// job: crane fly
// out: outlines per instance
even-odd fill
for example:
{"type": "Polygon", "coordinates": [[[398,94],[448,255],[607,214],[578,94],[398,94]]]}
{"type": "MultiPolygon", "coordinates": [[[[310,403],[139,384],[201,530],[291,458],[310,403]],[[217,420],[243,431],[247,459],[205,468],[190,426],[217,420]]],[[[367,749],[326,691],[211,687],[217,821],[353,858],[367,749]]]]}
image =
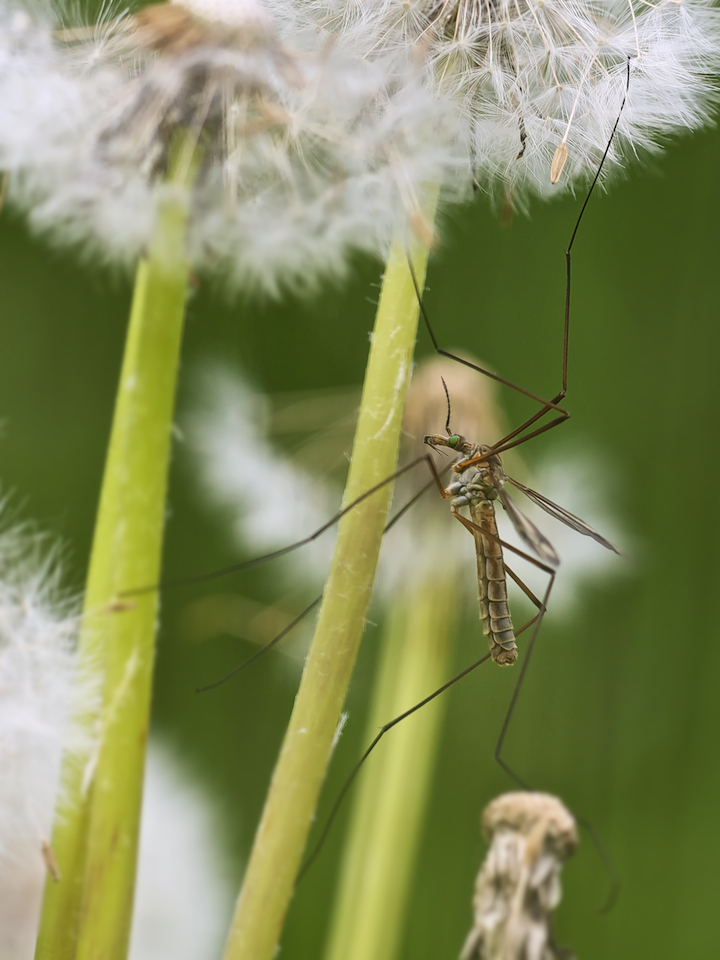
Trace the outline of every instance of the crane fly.
{"type": "MultiPolygon", "coordinates": [[[[298,881],[304,876],[319,854],[346,796],[365,761],[390,730],[437,698],[489,659],[503,667],[512,666],[519,656],[515,636],[534,626],[501,728],[493,757],[512,779],[525,789],[529,786],[502,758],[501,751],[514,709],[518,699],[551,592],[560,558],[549,540],[512,500],[505,488],[506,483],[520,491],[545,512],[580,534],[590,537],[615,554],[620,553],[613,544],[584,521],[537,491],[506,474],[497,447],[471,441],[450,431],[450,399],[443,379],[448,405],[446,435],[427,435],[422,441],[434,450],[449,448],[459,456],[441,472],[427,453],[397,472],[401,474],[419,462],[426,462],[432,474],[429,486],[435,486],[442,497],[450,502],[450,512],[473,536],[475,542],[480,620],[490,651],[418,702],[383,725],[351,771],[333,804],[321,832],[298,875],[298,881]],[[503,547],[545,572],[549,578],[543,597],[539,600],[506,562],[503,547]],[[508,602],[507,576],[515,582],[539,611],[515,633],[508,602]],[[498,502],[503,509],[523,543],[537,558],[500,539],[494,507],[498,502]],[[455,475],[445,487],[440,475],[449,469],[455,475]],[[466,518],[460,511],[469,508],[471,519],[466,518]]],[[[608,904],[614,899],[616,884],[613,868],[589,823],[580,820],[589,830],[613,884],[608,904]]],[[[427,490],[428,484],[387,524],[392,527],[419,495],[427,490]]],[[[465,360],[466,366],[476,366],[465,360]]]]}
{"type": "MultiPolygon", "coordinates": [[[[495,758],[511,777],[523,786],[528,786],[503,760],[500,754],[552,588],[559,559],[550,542],[511,500],[505,489],[506,482],[521,492],[540,508],[578,533],[591,537],[607,549],[618,552],[610,542],[573,514],[503,472],[502,454],[558,426],[570,416],[561,404],[567,392],[571,253],[582,217],[601,173],[625,104],[626,90],[614,128],[576,222],[566,252],[566,283],[561,388],[550,401],[480,366],[441,348],[430,324],[410,258],[408,262],[421,313],[436,352],[522,394],[540,405],[535,413],[493,445],[475,443],[449,430],[449,401],[445,435],[427,435],[424,442],[435,450],[446,446],[460,455],[449,467],[456,476],[446,487],[429,453],[417,457],[349,503],[309,536],[265,555],[198,576],[178,579],[127,593],[137,593],[166,586],[214,579],[283,556],[316,539],[357,505],[389,483],[425,462],[433,476],[387,525],[386,530],[393,526],[422,494],[435,485],[444,499],[450,499],[451,514],[475,537],[480,611],[484,631],[491,651],[410,708],[384,725],[356,764],[337,797],[316,844],[298,874],[299,880],[312,864],[355,777],[384,734],[490,659],[502,666],[511,666],[518,658],[515,636],[534,625],[495,749],[495,758]],[[504,561],[503,547],[543,570],[550,577],[542,599],[538,599],[504,561]],[[511,577],[537,608],[537,614],[516,632],[513,627],[507,596],[507,576],[511,577]],[[538,559],[500,539],[495,518],[495,505],[498,500],[524,543],[538,559]],[[470,508],[470,521],[459,512],[464,506],[470,508]],[[540,423],[548,414],[553,418],[540,423]]],[[[209,690],[227,681],[282,639],[308,613],[320,603],[321,595],[278,635],[229,674],[199,690],[209,690]]]]}
{"type": "Polygon", "coordinates": [[[501,457],[490,446],[472,442],[457,434],[425,436],[424,442],[433,448],[447,447],[458,452],[460,456],[450,467],[459,478],[440,490],[442,497],[450,500],[451,513],[474,537],[476,548],[479,606],[484,635],[488,637],[491,659],[500,666],[512,666],[517,658],[517,645],[508,604],[506,568],[495,516],[495,502],[499,501],[521,539],[545,564],[555,568],[560,561],[554,547],[535,525],[514,503],[504,488],[506,481],[520,490],[542,509],[577,532],[591,537],[611,551],[619,553],[611,543],[582,520],[540,494],[504,473],[501,457]],[[472,521],[468,521],[459,511],[463,507],[469,507],[472,521]]]}

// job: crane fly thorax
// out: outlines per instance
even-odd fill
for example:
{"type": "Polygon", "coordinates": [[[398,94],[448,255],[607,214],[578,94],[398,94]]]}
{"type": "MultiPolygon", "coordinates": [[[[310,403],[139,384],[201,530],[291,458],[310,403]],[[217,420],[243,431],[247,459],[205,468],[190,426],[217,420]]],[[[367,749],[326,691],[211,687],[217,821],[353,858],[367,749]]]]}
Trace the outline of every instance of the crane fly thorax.
{"type": "Polygon", "coordinates": [[[498,498],[504,479],[501,457],[492,452],[493,448],[482,444],[471,444],[466,441],[461,450],[462,456],[453,466],[453,470],[459,474],[459,478],[447,487],[447,493],[452,496],[452,506],[457,508],[494,500],[498,498]]]}

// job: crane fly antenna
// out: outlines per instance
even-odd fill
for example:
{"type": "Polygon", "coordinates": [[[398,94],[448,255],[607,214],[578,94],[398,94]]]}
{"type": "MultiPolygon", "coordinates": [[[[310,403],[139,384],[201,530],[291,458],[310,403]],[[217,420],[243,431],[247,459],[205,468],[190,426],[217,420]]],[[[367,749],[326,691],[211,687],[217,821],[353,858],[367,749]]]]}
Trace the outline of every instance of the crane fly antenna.
{"type": "Polygon", "coordinates": [[[444,378],[442,376],[441,381],[443,386],[446,397],[447,403],[447,417],[445,427],[446,433],[449,437],[451,434],[450,426],[451,414],[451,404],[450,397],[447,385],[444,378]]]}
{"type": "Polygon", "coordinates": [[[618,899],[621,883],[613,862],[594,825],[584,817],[576,817],[577,822],[588,834],[592,843],[595,848],[602,865],[610,880],[610,888],[605,901],[597,911],[600,915],[609,913],[614,907],[618,899]]]}

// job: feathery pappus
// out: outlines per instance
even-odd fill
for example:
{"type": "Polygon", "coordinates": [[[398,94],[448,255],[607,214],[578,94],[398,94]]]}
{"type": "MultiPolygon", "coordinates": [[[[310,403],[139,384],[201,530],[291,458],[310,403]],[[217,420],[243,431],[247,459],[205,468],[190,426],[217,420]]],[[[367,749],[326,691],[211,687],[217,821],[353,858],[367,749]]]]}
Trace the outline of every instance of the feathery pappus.
{"type": "Polygon", "coordinates": [[[166,180],[174,143],[181,137],[194,148],[197,171],[191,192],[186,248],[194,269],[219,274],[230,287],[257,287],[273,294],[288,286],[312,287],[319,274],[342,273],[350,248],[383,254],[395,230],[405,222],[419,224],[419,191],[426,182],[449,182],[456,159],[457,132],[450,112],[425,86],[415,67],[349,58],[332,42],[311,55],[279,40],[270,15],[257,0],[186,0],[185,4],[159,3],[133,14],[108,12],[94,25],[66,23],[28,8],[0,6],[0,168],[9,174],[8,201],[27,211],[33,227],[111,262],[132,263],[149,241],[159,195],[171,188],[166,180]]]}
{"type": "MultiPolygon", "coordinates": [[[[429,85],[454,101],[467,129],[476,186],[490,194],[502,193],[520,206],[529,195],[547,197],[589,181],[597,169],[616,123],[617,129],[604,170],[621,169],[626,159],[654,150],[669,135],[697,128],[708,122],[719,95],[713,80],[720,62],[720,12],[710,0],[659,0],[653,4],[635,0],[338,0],[313,0],[298,4],[298,16],[371,58],[393,52],[405,57],[410,49],[425,63],[429,85]]],[[[275,0],[276,6],[285,8],[286,0],[275,0]]]]}

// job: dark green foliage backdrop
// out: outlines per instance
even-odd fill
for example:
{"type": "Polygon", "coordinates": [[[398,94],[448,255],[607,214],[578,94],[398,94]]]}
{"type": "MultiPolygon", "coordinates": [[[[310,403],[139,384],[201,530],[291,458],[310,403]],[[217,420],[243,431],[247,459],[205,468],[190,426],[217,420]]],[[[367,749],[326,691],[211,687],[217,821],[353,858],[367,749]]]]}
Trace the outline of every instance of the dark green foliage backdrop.
{"type": "MultiPolygon", "coordinates": [[[[714,955],[718,935],[715,903],[719,837],[717,611],[720,458],[718,452],[718,274],[720,137],[712,131],[672,146],[665,157],[593,201],[576,249],[569,404],[573,419],[545,445],[592,446],[608,460],[608,495],[638,545],[631,575],[587,589],[572,618],[558,626],[549,618],[508,745],[508,755],[534,784],[560,794],[572,809],[592,819],[615,861],[623,884],[619,903],[609,916],[596,915],[608,883],[588,840],[566,872],[566,894],[557,932],[583,959],[652,957],[657,960],[714,955]]],[[[62,537],[68,547],[67,582],[82,586],[130,298],[129,282],[50,251],[5,210],[0,221],[0,418],[0,478],[23,512],[62,537]]],[[[532,217],[501,228],[480,197],[473,205],[446,215],[442,248],[431,263],[428,302],[442,342],[479,354],[504,374],[546,396],[557,389],[564,280],[563,254],[579,201],[532,207],[532,217]]],[[[155,721],[223,801],[227,849],[241,871],[294,692],[293,676],[271,659],[212,697],[196,698],[192,688],[247,649],[226,638],[194,648],[176,641],[171,624],[191,590],[166,596],[156,687],[155,721]]],[[[470,892],[480,859],[479,811],[492,795],[512,786],[490,760],[512,678],[481,672],[451,693],[442,754],[412,900],[404,956],[418,960],[455,957],[470,923],[470,892]]],[[[184,370],[205,356],[235,357],[268,392],[359,384],[364,367],[379,266],[365,261],[348,284],[311,303],[229,305],[203,286],[189,304],[184,370]]],[[[191,478],[174,464],[165,569],[170,576],[220,566],[235,556],[218,517],[197,501],[191,478]]],[[[283,945],[285,957],[319,958],[332,895],[341,831],[294,899],[283,945]]],[[[361,746],[362,718],[379,632],[369,627],[350,700],[353,722],[337,753],[325,799],[333,795],[361,746]]],[[[475,609],[468,609],[458,647],[458,665],[474,659],[480,634],[475,609]]],[[[265,599],[272,599],[272,573],[247,580],[265,599]]],[[[510,423],[526,413],[521,399],[506,397],[510,423]]],[[[423,335],[418,355],[430,352],[423,335]]]]}

